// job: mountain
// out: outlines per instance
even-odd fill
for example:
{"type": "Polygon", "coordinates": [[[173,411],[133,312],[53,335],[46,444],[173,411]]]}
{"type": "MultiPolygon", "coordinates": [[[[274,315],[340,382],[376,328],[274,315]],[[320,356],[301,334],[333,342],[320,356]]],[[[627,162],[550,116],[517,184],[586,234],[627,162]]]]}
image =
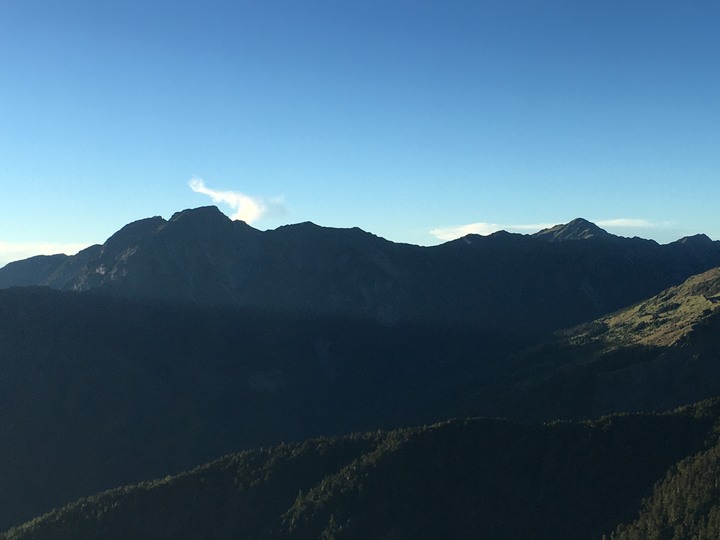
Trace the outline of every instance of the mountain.
{"type": "Polygon", "coordinates": [[[720,242],[689,238],[662,246],[650,240],[619,238],[582,219],[529,236],[502,232],[486,237],[472,235],[434,247],[397,244],[357,229],[335,229],[304,223],[261,232],[240,221],[232,221],[213,206],[179,212],[166,221],[158,216],[127,225],[100,246],[93,246],[74,256],[36,257],[0,268],[0,287],[42,285],[61,290],[94,291],[131,298],[171,300],[201,304],[219,304],[308,315],[367,317],[389,324],[403,322],[470,324],[480,327],[542,333],[588,321],[652,295],[692,275],[720,265],[720,242]]]}
{"type": "Polygon", "coordinates": [[[498,374],[476,390],[467,407],[477,413],[492,413],[525,420],[546,420],[557,417],[572,418],[587,418],[618,411],[663,410],[720,394],[720,267],[695,276],[649,299],[591,322],[559,333],[556,338],[510,355],[498,374]]]}
{"type": "Polygon", "coordinates": [[[720,474],[720,445],[715,445],[709,449],[685,459],[669,470],[665,478],[655,486],[651,495],[644,500],[642,510],[633,522],[619,526],[613,538],[620,540],[644,540],[648,538],[661,538],[671,540],[683,540],[689,538],[720,538],[720,490],[718,486],[718,478],[720,474]]]}
{"type": "MultiPolygon", "coordinates": [[[[636,518],[643,498],[673,465],[701,451],[717,455],[720,406],[716,400],[664,414],[616,415],[585,423],[560,422],[533,426],[492,419],[453,420],[425,427],[318,439],[230,455],[180,475],[113,490],[85,498],[2,534],[6,540],[151,538],[158,539],[215,538],[260,538],[271,539],[362,538],[553,539],[597,539],[636,518]]],[[[716,498],[706,500],[708,506],[716,516],[720,506],[716,498]]],[[[686,491],[671,496],[691,503],[692,495],[686,491]]],[[[691,479],[682,463],[678,475],[691,479]]]]}
{"type": "MultiPolygon", "coordinates": [[[[719,244],[700,234],[663,246],[651,241],[600,234],[582,220],[544,237],[499,233],[486,237],[473,235],[430,248],[393,243],[357,229],[332,229],[306,223],[261,232],[210,207],[180,212],[168,220],[156,217],[129,224],[100,245],[73,256],[36,257],[1,268],[0,329],[0,438],[0,459],[5,465],[0,493],[0,530],[92,493],[176,473],[231,452],[315,437],[433,423],[454,417],[501,416],[525,422],[590,418],[621,411],[664,410],[719,394],[720,327],[718,269],[686,279],[698,268],[707,271],[720,256],[719,244]]],[[[636,516],[605,520],[592,530],[610,531],[636,516]]],[[[522,492],[521,480],[511,480],[512,490],[522,492]]],[[[315,533],[332,526],[313,521],[315,533]]],[[[523,440],[534,427],[520,428],[523,440]]]]}
{"type": "Polygon", "coordinates": [[[131,299],[104,294],[64,292],[43,288],[11,288],[0,293],[0,437],[13,443],[0,447],[0,460],[8,465],[0,492],[0,530],[79,497],[111,487],[175,473],[229,452],[319,436],[430,423],[453,417],[501,416],[525,422],[591,418],[622,411],[665,410],[720,394],[720,269],[713,269],[640,303],[547,339],[515,332],[481,331],[473,326],[397,323],[391,326],[368,319],[321,316],[311,317],[248,309],[131,299]]]}
{"type": "Polygon", "coordinates": [[[171,303],[38,288],[16,288],[0,291],[0,434],[0,461],[4,464],[0,494],[0,530],[76,498],[112,487],[178,472],[230,452],[316,436],[435,422],[457,415],[462,386],[496,370],[497,360],[527,341],[523,337],[465,327],[431,326],[405,323],[388,326],[374,321],[354,318],[297,316],[230,307],[171,303]]]}
{"type": "Polygon", "coordinates": [[[617,238],[588,220],[581,218],[577,218],[566,224],[561,224],[541,230],[531,236],[551,242],[558,242],[570,240],[584,240],[592,238],[596,240],[609,240],[617,238]]]}

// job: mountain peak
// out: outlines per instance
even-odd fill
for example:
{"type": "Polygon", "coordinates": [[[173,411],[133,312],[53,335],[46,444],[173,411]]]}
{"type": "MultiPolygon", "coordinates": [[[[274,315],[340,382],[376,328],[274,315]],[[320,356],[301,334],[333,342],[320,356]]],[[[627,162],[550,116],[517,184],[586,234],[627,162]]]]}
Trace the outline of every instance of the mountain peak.
{"type": "Polygon", "coordinates": [[[196,208],[184,210],[176,213],[170,218],[169,222],[176,222],[190,220],[194,222],[215,222],[220,221],[225,222],[231,220],[216,206],[204,206],[196,208]]]}
{"type": "Polygon", "coordinates": [[[677,241],[677,243],[682,244],[688,245],[703,246],[708,245],[714,242],[705,234],[695,234],[697,235],[688,236],[684,237],[677,241]]]}
{"type": "Polygon", "coordinates": [[[533,234],[534,237],[551,242],[556,242],[570,240],[583,240],[593,238],[609,238],[614,236],[609,233],[595,224],[583,218],[576,218],[568,223],[556,225],[533,234]]]}

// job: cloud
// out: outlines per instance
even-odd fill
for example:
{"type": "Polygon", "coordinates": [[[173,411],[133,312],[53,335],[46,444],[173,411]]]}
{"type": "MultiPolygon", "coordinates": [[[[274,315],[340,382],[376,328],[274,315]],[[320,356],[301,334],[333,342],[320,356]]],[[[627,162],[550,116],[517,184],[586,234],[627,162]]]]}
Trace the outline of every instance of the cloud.
{"type": "Polygon", "coordinates": [[[617,218],[619,219],[599,220],[595,222],[598,226],[610,228],[618,227],[627,228],[652,228],[666,226],[667,224],[652,222],[644,219],[628,218],[617,218]]]}
{"type": "Polygon", "coordinates": [[[488,235],[501,229],[501,226],[496,224],[479,222],[470,224],[446,228],[439,228],[431,230],[430,233],[437,238],[443,240],[452,240],[470,234],[488,235]]]}
{"type": "Polygon", "coordinates": [[[216,203],[222,203],[231,207],[235,212],[230,218],[244,221],[250,224],[267,215],[274,215],[283,214],[285,211],[284,201],[282,197],[276,197],[267,199],[256,197],[252,197],[237,191],[225,191],[215,190],[207,187],[202,179],[198,178],[192,178],[188,185],[194,192],[209,196],[216,203]]]}
{"type": "Polygon", "coordinates": [[[452,240],[471,234],[488,235],[503,230],[510,232],[519,232],[524,233],[531,232],[535,232],[552,226],[552,224],[530,224],[508,225],[503,225],[492,223],[478,222],[470,224],[453,227],[432,229],[429,233],[439,239],[447,241],[452,240]]]}
{"type": "MultiPolygon", "coordinates": [[[[432,229],[429,233],[441,240],[447,241],[457,239],[469,234],[488,235],[498,231],[503,230],[510,232],[527,233],[531,233],[555,226],[561,221],[552,223],[503,225],[492,223],[480,222],[453,227],[432,229]]],[[[598,226],[611,229],[616,228],[640,228],[645,229],[666,227],[672,225],[668,222],[653,222],[645,219],[633,218],[618,218],[614,219],[598,220],[592,221],[598,226]]]]}
{"type": "Polygon", "coordinates": [[[0,268],[8,263],[24,259],[38,255],[66,254],[71,255],[75,254],[81,250],[87,248],[91,244],[69,243],[44,243],[40,242],[28,243],[6,242],[0,241],[0,268]]]}

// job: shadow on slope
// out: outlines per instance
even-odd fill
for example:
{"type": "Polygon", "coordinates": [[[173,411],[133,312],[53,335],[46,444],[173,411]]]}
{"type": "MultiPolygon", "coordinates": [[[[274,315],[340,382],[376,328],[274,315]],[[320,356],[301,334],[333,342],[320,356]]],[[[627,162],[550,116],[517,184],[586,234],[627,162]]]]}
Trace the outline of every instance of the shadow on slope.
{"type": "Polygon", "coordinates": [[[517,341],[469,329],[416,325],[385,326],[368,320],[282,316],[255,311],[143,302],[41,289],[0,290],[0,434],[5,442],[0,448],[4,472],[0,494],[0,527],[6,527],[78,497],[115,486],[176,472],[244,448],[382,427],[387,428],[437,421],[457,414],[458,381],[485,376],[517,341]]]}
{"type": "Polygon", "coordinates": [[[314,440],[228,456],[178,476],[119,489],[83,499],[6,533],[5,539],[164,538],[420,538],[567,539],[595,538],[633,516],[643,497],[674,463],[717,442],[718,401],[711,401],[671,413],[656,415],[617,415],[590,422],[526,426],[500,420],[479,419],[455,420],[427,427],[314,440]]]}
{"type": "Polygon", "coordinates": [[[467,408],[477,414],[501,415],[526,421],[560,418],[590,418],[619,411],[642,411],[665,410],[720,394],[720,269],[713,269],[690,279],[647,300],[592,322],[560,333],[556,339],[510,355],[494,377],[486,384],[464,394],[467,408]]]}

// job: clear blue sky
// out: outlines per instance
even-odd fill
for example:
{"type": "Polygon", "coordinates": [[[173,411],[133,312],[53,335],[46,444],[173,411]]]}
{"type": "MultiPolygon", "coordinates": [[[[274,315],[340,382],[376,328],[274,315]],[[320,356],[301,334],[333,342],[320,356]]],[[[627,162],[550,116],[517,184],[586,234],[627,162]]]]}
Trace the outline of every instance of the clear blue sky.
{"type": "Polygon", "coordinates": [[[395,241],[432,245],[461,231],[488,232],[500,227],[521,232],[581,216],[604,224],[610,232],[667,242],[700,231],[720,240],[720,3],[713,1],[610,1],[294,0],[214,1],[0,0],[0,265],[29,251],[59,251],[102,241],[128,221],[214,203],[230,215],[247,215],[260,230],[308,220],[327,226],[358,227],[395,241]]]}

